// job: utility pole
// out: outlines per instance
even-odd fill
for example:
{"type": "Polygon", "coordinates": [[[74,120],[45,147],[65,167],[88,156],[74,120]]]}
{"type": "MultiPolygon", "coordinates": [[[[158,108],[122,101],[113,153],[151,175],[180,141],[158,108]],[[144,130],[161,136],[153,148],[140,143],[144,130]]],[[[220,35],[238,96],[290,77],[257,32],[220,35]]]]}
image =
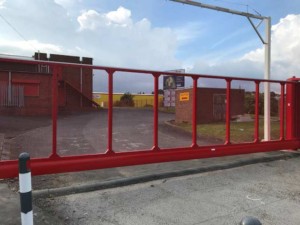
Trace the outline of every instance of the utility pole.
{"type": "MultiPolygon", "coordinates": [[[[190,5],[203,8],[214,10],[246,17],[249,21],[251,25],[264,45],[265,52],[264,75],[264,79],[268,80],[270,79],[271,57],[271,17],[267,17],[259,15],[251,14],[251,13],[234,10],[222,7],[211,5],[189,0],[169,0],[171,1],[190,5]],[[265,22],[265,37],[264,39],[258,29],[262,22],[265,22]],[[252,20],[253,19],[257,19],[261,21],[256,27],[252,20]]],[[[269,142],[270,138],[270,83],[265,81],[264,86],[264,140],[269,142]]]]}

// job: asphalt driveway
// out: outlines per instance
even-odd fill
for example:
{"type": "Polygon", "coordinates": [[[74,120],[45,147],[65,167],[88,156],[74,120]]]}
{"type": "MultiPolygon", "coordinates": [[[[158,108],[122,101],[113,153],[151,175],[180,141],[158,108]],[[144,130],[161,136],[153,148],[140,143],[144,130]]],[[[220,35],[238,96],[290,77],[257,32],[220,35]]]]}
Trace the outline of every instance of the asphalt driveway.
{"type": "MultiPolygon", "coordinates": [[[[76,155],[98,153],[104,153],[107,148],[107,110],[101,110],[101,111],[77,114],[66,116],[59,116],[57,134],[57,147],[59,155],[76,155]]],[[[44,117],[40,118],[24,117],[5,117],[0,123],[6,123],[1,126],[9,144],[5,151],[9,151],[9,159],[16,159],[20,153],[26,151],[33,157],[46,157],[51,154],[52,144],[52,131],[51,118],[44,117]]],[[[147,109],[115,108],[113,115],[113,147],[114,151],[130,151],[151,149],[153,145],[153,110],[147,109]]],[[[165,122],[174,119],[174,114],[159,112],[159,145],[161,148],[191,146],[191,134],[171,127],[165,124],[165,122]]],[[[209,144],[204,139],[200,144],[209,144]]]]}

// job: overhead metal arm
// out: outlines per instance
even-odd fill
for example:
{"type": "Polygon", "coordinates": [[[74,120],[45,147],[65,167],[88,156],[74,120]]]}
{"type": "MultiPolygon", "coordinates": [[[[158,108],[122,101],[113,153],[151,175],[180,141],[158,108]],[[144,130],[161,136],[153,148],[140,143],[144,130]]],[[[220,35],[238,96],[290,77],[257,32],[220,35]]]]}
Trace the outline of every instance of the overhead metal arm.
{"type": "Polygon", "coordinates": [[[247,18],[255,31],[262,42],[264,44],[268,43],[262,38],[262,37],[257,28],[252,21],[251,18],[247,17],[247,18]]]}
{"type": "MultiPolygon", "coordinates": [[[[267,17],[259,15],[251,14],[251,13],[234,10],[222,7],[211,5],[189,0],[169,0],[171,1],[186,4],[196,6],[198,7],[210,9],[227,13],[243,16],[247,18],[257,34],[263,44],[267,44],[267,40],[264,40],[261,35],[257,28],[253,23],[251,19],[252,18],[256,19],[261,20],[261,22],[266,19],[269,19],[269,17],[267,17]]],[[[259,26],[261,23],[258,25],[259,26]]]]}
{"type": "Polygon", "coordinates": [[[240,15],[241,16],[245,16],[251,18],[259,19],[262,20],[268,18],[260,15],[257,15],[240,11],[230,9],[221,7],[202,3],[189,0],[169,0],[172,1],[177,2],[185,4],[187,4],[200,7],[224,12],[232,14],[240,15]]]}

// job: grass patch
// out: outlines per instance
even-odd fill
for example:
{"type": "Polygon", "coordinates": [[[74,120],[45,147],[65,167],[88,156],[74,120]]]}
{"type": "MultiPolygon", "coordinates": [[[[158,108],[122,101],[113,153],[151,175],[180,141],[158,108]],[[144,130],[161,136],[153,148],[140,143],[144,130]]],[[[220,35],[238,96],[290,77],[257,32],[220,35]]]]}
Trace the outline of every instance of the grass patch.
{"type": "Polygon", "coordinates": [[[175,107],[159,107],[159,111],[162,112],[168,113],[175,114],[175,107]]]}
{"type": "MultiPolygon", "coordinates": [[[[231,122],[231,130],[230,128],[231,136],[231,143],[252,142],[254,139],[254,122],[231,122]]],[[[225,142],[226,128],[224,123],[211,123],[209,124],[201,124],[197,126],[198,136],[210,139],[213,139],[225,142]]],[[[280,121],[271,121],[271,140],[275,140],[279,139],[280,135],[280,121]]],[[[186,123],[177,124],[183,129],[191,133],[192,127],[191,129],[191,124],[186,123]]],[[[263,129],[263,120],[260,120],[260,124],[259,129],[260,139],[263,139],[264,130],[263,129]]]]}

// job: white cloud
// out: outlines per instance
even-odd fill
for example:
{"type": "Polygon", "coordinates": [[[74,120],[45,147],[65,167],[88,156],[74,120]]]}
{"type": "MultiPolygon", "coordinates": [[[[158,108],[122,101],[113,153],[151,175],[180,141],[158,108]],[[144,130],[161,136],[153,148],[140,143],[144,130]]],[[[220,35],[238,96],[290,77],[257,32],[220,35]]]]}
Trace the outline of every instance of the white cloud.
{"type": "Polygon", "coordinates": [[[4,8],[4,3],[7,1],[5,0],[0,0],[0,9],[3,8],[4,8]]]}
{"type": "Polygon", "coordinates": [[[177,41],[175,33],[169,28],[161,28],[153,27],[151,23],[148,19],[144,18],[138,21],[133,21],[130,10],[120,6],[117,10],[105,13],[101,13],[94,10],[83,11],[78,17],[79,29],[78,36],[80,36],[81,42],[84,40],[89,40],[89,45],[85,45],[85,49],[91,53],[98,63],[114,66],[162,69],[169,69],[176,68],[181,64],[175,57],[177,46],[177,41]]]}
{"type": "Polygon", "coordinates": [[[24,54],[24,45],[27,45],[27,54],[31,56],[34,50],[31,45],[40,50],[45,49],[50,53],[51,51],[58,52],[62,54],[71,54],[89,57],[93,57],[96,64],[120,67],[130,67],[160,69],[171,69],[180,67],[180,63],[175,57],[177,46],[176,34],[171,29],[166,27],[160,28],[152,26],[151,22],[145,18],[133,21],[131,10],[121,6],[114,10],[105,12],[92,9],[88,9],[84,11],[78,11],[76,16],[68,14],[68,10],[64,7],[71,2],[66,0],[54,0],[42,1],[30,0],[26,1],[17,0],[13,1],[6,1],[4,4],[5,8],[1,9],[0,12],[13,26],[25,39],[32,40],[37,40],[38,43],[25,42],[12,28],[0,20],[0,30],[5,40],[22,42],[22,44],[12,45],[11,42],[3,42],[2,46],[8,53],[10,48],[15,54],[20,49],[20,53],[24,54]],[[48,46],[39,46],[37,43],[51,44],[48,46]],[[30,48],[32,53],[28,53],[30,48]]]}
{"type": "MultiPolygon", "coordinates": [[[[300,15],[287,15],[286,17],[281,19],[278,23],[272,26],[272,37],[271,50],[272,70],[272,74],[273,78],[282,79],[286,79],[292,75],[296,75],[300,76],[300,68],[299,64],[300,52],[300,15]]],[[[264,57],[264,49],[260,48],[250,52],[243,57],[244,60],[248,60],[254,62],[258,62],[263,63],[264,57]]]]}
{"type": "Polygon", "coordinates": [[[62,54],[63,50],[61,46],[53,45],[55,44],[46,43],[42,43],[36,40],[22,41],[6,40],[0,39],[0,48],[7,54],[19,54],[21,53],[27,55],[33,54],[33,52],[38,51],[50,53],[62,54]]]}
{"type": "Polygon", "coordinates": [[[81,31],[87,29],[91,30],[95,30],[103,26],[121,26],[125,27],[133,25],[132,24],[131,15],[131,11],[121,6],[115,11],[109,11],[111,12],[101,14],[94,10],[89,10],[82,13],[77,19],[77,20],[80,25],[80,29],[81,31]]]}
{"type": "Polygon", "coordinates": [[[80,30],[88,29],[93,30],[94,30],[99,27],[101,23],[104,19],[99,13],[94,10],[89,10],[87,11],[82,13],[77,19],[77,20],[80,25],[80,30]]]}
{"type": "Polygon", "coordinates": [[[112,11],[106,14],[107,19],[112,22],[118,24],[122,25],[126,25],[131,24],[131,11],[125,8],[120,6],[116,11],[112,11]]]}

